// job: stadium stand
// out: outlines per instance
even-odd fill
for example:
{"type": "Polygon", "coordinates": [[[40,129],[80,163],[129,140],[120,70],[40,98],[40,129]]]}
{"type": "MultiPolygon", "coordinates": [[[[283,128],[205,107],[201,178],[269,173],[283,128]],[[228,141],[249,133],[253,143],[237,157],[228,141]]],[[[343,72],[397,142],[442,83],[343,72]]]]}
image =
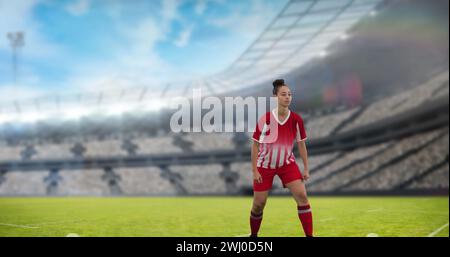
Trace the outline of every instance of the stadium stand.
{"type": "Polygon", "coordinates": [[[326,137],[332,134],[338,129],[338,126],[358,112],[363,107],[357,107],[349,110],[343,111],[342,112],[323,115],[312,117],[308,119],[304,119],[305,125],[307,132],[308,138],[314,139],[315,138],[321,138],[326,137]]]}
{"type": "Polygon", "coordinates": [[[17,161],[21,159],[21,153],[23,149],[23,146],[21,145],[10,145],[6,142],[4,141],[0,141],[0,161],[9,161],[13,160],[17,161]]]}
{"type": "Polygon", "coordinates": [[[35,171],[31,172],[6,172],[4,181],[0,187],[0,195],[9,196],[21,195],[25,196],[42,195],[46,195],[47,193],[46,185],[43,183],[45,177],[48,176],[48,171],[35,171]]]}
{"type": "Polygon", "coordinates": [[[416,177],[410,183],[407,187],[409,189],[421,189],[438,188],[449,189],[449,157],[447,154],[446,160],[440,163],[416,177]]]}
{"type": "Polygon", "coordinates": [[[443,161],[447,158],[442,153],[449,153],[449,136],[448,131],[444,135],[440,135],[436,138],[433,139],[422,147],[418,149],[418,151],[405,158],[398,161],[381,169],[375,170],[367,175],[362,180],[356,181],[352,184],[345,187],[344,190],[363,190],[369,188],[373,190],[377,190],[392,189],[399,185],[404,181],[422,173],[427,170],[435,164],[443,161]]]}
{"type": "Polygon", "coordinates": [[[176,173],[180,175],[183,179],[183,184],[188,194],[223,194],[227,193],[225,182],[220,178],[220,174],[224,168],[220,165],[194,165],[192,166],[171,166],[171,170],[176,173]]]}
{"type": "Polygon", "coordinates": [[[101,178],[108,186],[110,195],[119,195],[123,194],[120,184],[121,176],[115,173],[115,172],[111,167],[107,167],[104,169],[104,173],[101,177],[101,178]]]}
{"type": "Polygon", "coordinates": [[[120,185],[125,195],[156,195],[161,196],[172,195],[176,195],[177,191],[169,181],[161,177],[161,169],[154,167],[147,167],[143,168],[125,168],[119,169],[115,172],[121,177],[120,185]]]}
{"type": "MultiPolygon", "coordinates": [[[[165,195],[230,194],[239,193],[242,189],[251,186],[252,180],[251,165],[248,161],[243,163],[233,163],[229,166],[216,164],[204,165],[175,165],[163,169],[154,167],[142,168],[122,168],[115,170],[85,170],[65,171],[3,172],[0,190],[0,195],[122,195],[165,195]]],[[[444,187],[448,185],[442,178],[448,177],[448,158],[441,157],[443,152],[448,154],[448,129],[446,128],[412,136],[396,141],[359,148],[348,152],[334,153],[310,156],[309,160],[311,179],[308,183],[308,189],[312,192],[337,191],[386,190],[398,188],[403,184],[408,183],[404,188],[417,188],[444,187]],[[430,169],[434,165],[435,169],[430,169]]],[[[287,192],[282,186],[279,180],[274,179],[273,193],[280,193],[287,192]]],[[[302,169],[301,159],[297,162],[302,169]]]]}
{"type": "Polygon", "coordinates": [[[118,156],[126,156],[126,152],[122,149],[122,141],[119,139],[109,138],[101,140],[101,141],[97,139],[93,138],[84,142],[84,146],[86,147],[86,151],[84,154],[85,157],[97,157],[118,156]]]}
{"type": "Polygon", "coordinates": [[[173,143],[173,137],[169,135],[165,135],[167,136],[151,137],[143,136],[138,138],[138,140],[132,141],[137,145],[138,149],[138,154],[158,154],[177,153],[181,153],[184,151],[179,147],[175,146],[173,143]]]}
{"type": "Polygon", "coordinates": [[[45,143],[37,144],[36,147],[37,154],[32,158],[36,160],[57,159],[65,159],[74,157],[73,153],[69,150],[74,146],[74,143],[67,142],[64,142],[60,143],[45,143]]]}
{"type": "Polygon", "coordinates": [[[407,110],[420,105],[428,101],[431,101],[439,96],[448,94],[449,71],[446,71],[434,77],[425,83],[414,88],[377,101],[371,104],[365,111],[346,126],[342,128],[339,132],[348,131],[367,124],[389,117],[394,116],[407,110]],[[437,92],[439,93],[432,93],[437,92]]]}
{"type": "MultiPolygon", "coordinates": [[[[402,139],[397,142],[393,142],[387,146],[383,147],[383,150],[377,152],[370,155],[361,161],[357,160],[353,160],[347,165],[337,169],[333,167],[332,171],[328,173],[324,179],[313,182],[313,180],[309,186],[310,191],[334,191],[344,189],[357,180],[361,180],[367,178],[371,173],[387,167],[400,160],[408,157],[425,147],[442,138],[443,129],[425,133],[402,139]]],[[[376,188],[366,187],[365,190],[374,189],[376,188]]]]}
{"type": "Polygon", "coordinates": [[[347,153],[343,153],[326,165],[322,165],[317,168],[312,167],[310,172],[312,177],[309,183],[310,186],[325,180],[332,174],[338,170],[344,170],[348,167],[354,163],[358,163],[363,162],[366,160],[390,147],[390,144],[386,143],[381,144],[367,147],[363,147],[347,153]]]}
{"type": "Polygon", "coordinates": [[[103,196],[110,195],[108,185],[101,178],[104,173],[104,170],[89,169],[80,169],[82,170],[60,171],[61,180],[58,186],[58,195],[70,195],[81,196],[86,195],[103,196]]]}
{"type": "Polygon", "coordinates": [[[187,138],[186,139],[193,143],[193,150],[201,152],[201,151],[220,150],[231,150],[235,149],[235,145],[233,142],[233,133],[189,133],[183,137],[187,138]]]}
{"type": "Polygon", "coordinates": [[[239,194],[242,189],[237,187],[237,182],[239,179],[239,173],[235,171],[231,170],[231,166],[230,163],[227,163],[223,164],[223,170],[219,173],[219,177],[223,180],[226,189],[226,193],[231,195],[238,194],[239,194]]]}

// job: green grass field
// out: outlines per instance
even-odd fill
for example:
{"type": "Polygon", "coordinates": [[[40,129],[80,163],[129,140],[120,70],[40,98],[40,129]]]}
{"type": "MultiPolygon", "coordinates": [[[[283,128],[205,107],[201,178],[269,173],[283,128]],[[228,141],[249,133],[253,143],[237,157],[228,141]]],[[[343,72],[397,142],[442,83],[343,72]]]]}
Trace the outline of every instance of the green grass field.
{"type": "MultiPolygon", "coordinates": [[[[70,233],[75,233],[82,237],[97,236],[143,236],[147,237],[158,236],[188,236],[225,237],[240,236],[250,233],[248,221],[251,202],[251,197],[204,197],[116,198],[68,197],[66,198],[0,198],[0,236],[51,236],[64,237],[70,233]]],[[[322,237],[334,237],[341,236],[364,237],[371,232],[385,237],[400,236],[417,237],[434,236],[449,237],[449,197],[310,197],[313,212],[315,235],[322,237]]],[[[271,196],[267,203],[259,236],[265,237],[304,236],[297,215],[295,202],[289,197],[275,197],[271,196]]]]}

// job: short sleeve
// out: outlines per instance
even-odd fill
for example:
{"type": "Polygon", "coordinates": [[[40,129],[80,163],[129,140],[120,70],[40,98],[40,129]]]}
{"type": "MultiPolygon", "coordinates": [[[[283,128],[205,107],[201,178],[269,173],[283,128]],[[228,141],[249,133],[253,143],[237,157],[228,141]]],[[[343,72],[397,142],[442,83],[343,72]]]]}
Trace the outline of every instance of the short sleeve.
{"type": "Polygon", "coordinates": [[[267,118],[266,116],[268,115],[264,115],[259,119],[252,137],[253,140],[257,142],[262,143],[265,136],[268,130],[268,127],[266,123],[267,118]]]}
{"type": "Polygon", "coordinates": [[[298,142],[303,141],[307,139],[306,131],[305,129],[303,120],[299,114],[296,121],[296,141],[298,142]]]}
{"type": "Polygon", "coordinates": [[[257,142],[260,142],[261,130],[260,125],[259,127],[259,122],[256,126],[255,130],[253,134],[252,139],[257,142]]]}

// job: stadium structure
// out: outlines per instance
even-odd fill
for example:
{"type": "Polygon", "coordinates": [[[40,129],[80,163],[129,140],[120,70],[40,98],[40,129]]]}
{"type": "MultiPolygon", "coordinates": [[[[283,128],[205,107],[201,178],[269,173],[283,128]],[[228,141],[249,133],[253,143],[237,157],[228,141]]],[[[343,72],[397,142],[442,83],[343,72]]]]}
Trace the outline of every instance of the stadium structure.
{"type": "MultiPolygon", "coordinates": [[[[175,97],[189,95],[192,89],[201,88],[205,96],[270,96],[272,80],[283,76],[292,88],[294,95],[293,110],[301,113],[305,120],[311,177],[307,187],[310,195],[374,194],[379,195],[439,194],[448,196],[449,180],[449,78],[448,55],[448,1],[438,1],[398,0],[386,1],[380,0],[291,0],[252,44],[225,71],[191,81],[169,83],[159,91],[147,84],[116,91],[82,92],[64,95],[50,95],[34,99],[16,99],[0,103],[0,196],[108,196],[243,195],[251,193],[252,179],[250,157],[251,133],[172,133],[167,124],[172,111],[161,107],[175,97]],[[401,20],[409,14],[425,20],[434,29],[447,25],[447,35],[417,34],[417,23],[401,20]],[[421,44],[410,44],[424,38],[421,44]],[[438,13],[431,17],[426,12],[438,13]]],[[[276,178],[273,194],[288,194],[276,178]]]]}

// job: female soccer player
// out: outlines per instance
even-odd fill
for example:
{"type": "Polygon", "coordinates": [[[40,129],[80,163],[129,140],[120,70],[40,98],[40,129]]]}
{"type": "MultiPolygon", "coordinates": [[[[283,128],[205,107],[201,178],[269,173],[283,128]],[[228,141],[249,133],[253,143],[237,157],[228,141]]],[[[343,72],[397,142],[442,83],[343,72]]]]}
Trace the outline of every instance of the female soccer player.
{"type": "Polygon", "coordinates": [[[308,237],[313,237],[313,228],[311,208],[308,201],[304,182],[309,179],[307,151],[305,144],[306,134],[303,121],[300,115],[289,110],[289,106],[292,100],[292,95],[289,88],[282,79],[273,81],[273,95],[278,98],[278,104],[277,108],[263,115],[259,120],[253,135],[253,142],[251,154],[252,163],[254,196],[250,219],[251,237],[257,237],[263,215],[263,210],[267,201],[268,193],[272,186],[274,176],[278,175],[282,182],[284,187],[289,189],[293,196],[297,204],[298,216],[302,225],[304,233],[308,237]],[[296,162],[293,152],[294,141],[297,142],[300,154],[304,167],[302,174],[296,162]]]}

